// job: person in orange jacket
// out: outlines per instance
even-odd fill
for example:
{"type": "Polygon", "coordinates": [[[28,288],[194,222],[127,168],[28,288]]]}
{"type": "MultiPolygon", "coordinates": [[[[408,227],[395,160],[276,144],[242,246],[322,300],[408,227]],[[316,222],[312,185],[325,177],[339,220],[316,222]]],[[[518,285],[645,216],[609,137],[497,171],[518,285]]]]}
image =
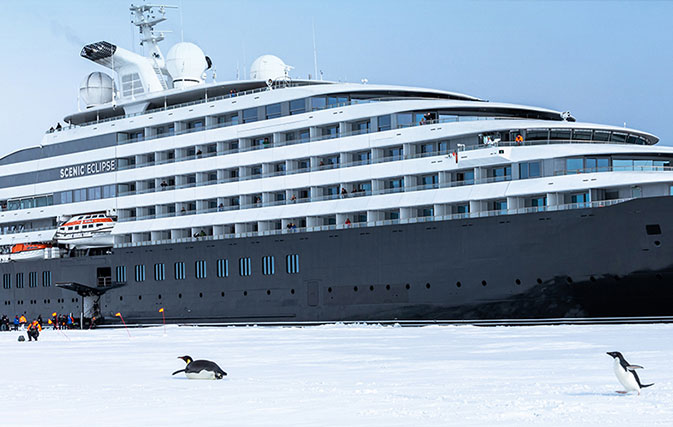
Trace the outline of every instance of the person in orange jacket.
{"type": "Polygon", "coordinates": [[[22,314],[19,319],[20,326],[24,326],[27,322],[26,316],[22,314]]]}
{"type": "Polygon", "coordinates": [[[30,341],[32,341],[33,337],[37,342],[39,334],[42,329],[38,321],[36,320],[35,320],[29,324],[28,327],[27,332],[29,340],[30,341]]]}

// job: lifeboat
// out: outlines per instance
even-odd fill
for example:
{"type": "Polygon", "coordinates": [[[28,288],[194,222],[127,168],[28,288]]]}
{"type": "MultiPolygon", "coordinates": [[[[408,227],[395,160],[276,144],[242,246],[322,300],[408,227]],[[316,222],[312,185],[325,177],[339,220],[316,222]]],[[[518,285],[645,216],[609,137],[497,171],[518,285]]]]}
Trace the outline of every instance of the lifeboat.
{"type": "Polygon", "coordinates": [[[51,249],[52,245],[51,244],[43,243],[26,243],[24,244],[19,244],[13,245],[11,249],[10,260],[18,261],[40,259],[45,258],[45,250],[51,249]]]}
{"type": "Polygon", "coordinates": [[[60,225],[56,233],[54,238],[59,244],[68,246],[72,248],[77,248],[84,249],[88,248],[109,247],[113,245],[113,237],[111,233],[116,223],[116,218],[104,213],[91,213],[89,214],[77,215],[69,219],[60,225]]]}

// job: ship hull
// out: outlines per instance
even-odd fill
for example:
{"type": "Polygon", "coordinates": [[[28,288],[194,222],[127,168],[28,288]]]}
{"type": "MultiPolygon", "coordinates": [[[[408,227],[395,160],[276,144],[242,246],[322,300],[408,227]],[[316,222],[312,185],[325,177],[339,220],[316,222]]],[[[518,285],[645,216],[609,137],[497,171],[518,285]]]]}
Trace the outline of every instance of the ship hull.
{"type": "MultiPolygon", "coordinates": [[[[100,277],[115,273],[116,266],[126,266],[127,283],[100,296],[99,307],[106,322],[118,322],[113,313],[122,312],[127,322],[145,323],[160,322],[162,306],[168,322],[221,322],[308,321],[443,320],[673,316],[673,216],[673,197],[642,198],[603,208],[592,208],[322,231],[126,248],[118,248],[108,255],[0,264],[0,274],[51,270],[54,282],[72,282],[94,287],[111,282],[100,277]],[[287,255],[298,255],[298,273],[287,273],[287,255]],[[263,257],[274,256],[274,274],[263,275],[263,257]],[[239,275],[240,258],[250,258],[251,276],[239,275]],[[218,259],[228,259],[228,277],[217,277],[218,259]],[[185,280],[174,280],[175,262],[185,263],[185,280]],[[165,264],[165,280],[154,281],[154,265],[165,264]],[[197,261],[206,261],[206,277],[198,280],[195,275],[197,261]],[[135,265],[145,265],[145,280],[135,282],[135,265]]],[[[0,289],[7,315],[26,312],[31,317],[56,311],[80,313],[83,298],[71,290],[41,286],[34,288],[0,289]]]]}

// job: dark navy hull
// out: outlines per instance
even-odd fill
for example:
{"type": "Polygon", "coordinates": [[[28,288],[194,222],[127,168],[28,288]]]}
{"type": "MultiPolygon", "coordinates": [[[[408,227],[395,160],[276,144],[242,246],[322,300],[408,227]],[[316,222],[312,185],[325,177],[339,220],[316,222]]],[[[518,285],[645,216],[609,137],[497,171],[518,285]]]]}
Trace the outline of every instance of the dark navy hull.
{"type": "Polygon", "coordinates": [[[124,285],[106,292],[100,299],[100,311],[107,322],[117,322],[114,313],[122,312],[127,322],[161,322],[159,308],[164,307],[167,322],[301,321],[507,319],[573,317],[673,316],[673,197],[639,199],[607,207],[372,227],[115,249],[108,255],[0,264],[0,274],[23,272],[26,277],[24,288],[0,289],[1,311],[9,315],[26,312],[29,317],[55,312],[80,314],[82,299],[77,293],[57,287],[28,286],[28,272],[52,271],[53,282],[73,282],[97,288],[101,268],[111,267],[113,279],[116,266],[126,266],[128,280],[124,285]],[[299,255],[299,274],[287,273],[286,256],[299,255]],[[275,274],[263,275],[262,257],[274,256],[275,274]],[[239,258],[250,257],[251,276],[239,275],[239,258]],[[229,277],[217,277],[217,259],[228,259],[229,277]],[[174,262],[185,262],[185,280],[174,280],[174,262]],[[165,263],[165,281],[154,281],[154,264],[165,263]],[[195,262],[206,260],[206,278],[197,280],[195,262]],[[145,265],[145,282],[135,282],[134,265],[145,265]]]}

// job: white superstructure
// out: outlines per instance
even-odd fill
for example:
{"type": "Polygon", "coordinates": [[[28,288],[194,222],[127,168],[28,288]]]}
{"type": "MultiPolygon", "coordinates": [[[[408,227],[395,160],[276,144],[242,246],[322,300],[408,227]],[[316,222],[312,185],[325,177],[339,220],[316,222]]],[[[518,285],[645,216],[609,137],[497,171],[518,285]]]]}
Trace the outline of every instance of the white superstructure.
{"type": "Polygon", "coordinates": [[[243,236],[253,234],[418,221],[439,218],[506,214],[616,203],[625,199],[670,194],[673,175],[670,169],[673,147],[653,147],[659,139],[643,131],[576,121],[570,114],[541,108],[485,101],[459,93],[411,87],[291,79],[289,66],[276,56],[266,55],[254,61],[250,80],[206,82],[204,74],[212,62],[194,43],[178,43],[164,58],[158,46],[162,38],[152,27],[166,18],[152,6],[132,6],[148,57],[142,56],[103,41],[83,47],[81,55],[108,68],[115,77],[99,72],[90,74],[81,85],[80,98],[87,108],[66,118],[67,127],[47,132],[40,145],[10,153],[0,159],[0,246],[7,248],[19,243],[59,242],[55,234],[66,218],[113,210],[118,217],[107,242],[120,246],[195,239],[243,236]]]}

